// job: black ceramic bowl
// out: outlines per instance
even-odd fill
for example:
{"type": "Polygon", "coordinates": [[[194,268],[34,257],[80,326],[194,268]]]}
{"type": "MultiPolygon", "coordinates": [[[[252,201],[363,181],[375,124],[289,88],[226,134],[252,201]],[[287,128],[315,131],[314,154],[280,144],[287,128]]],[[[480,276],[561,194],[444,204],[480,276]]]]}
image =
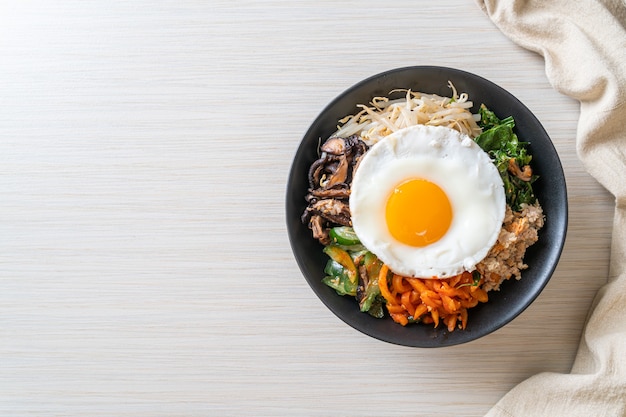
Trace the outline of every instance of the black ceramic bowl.
{"type": "Polygon", "coordinates": [[[286,194],[286,216],[288,232],[294,255],[305,279],[319,298],[336,316],[360,332],[389,343],[414,347],[440,347],[460,344],[482,337],[504,326],[525,310],[537,297],[550,279],[557,265],[564,243],[567,229],[568,213],[565,178],[558,155],[549,137],[539,121],[518,99],[497,85],[477,75],[451,68],[427,66],[417,66],[391,70],[366,79],[343,92],[326,107],[314,121],[304,136],[295,155],[289,176],[286,194]],[[334,133],[339,120],[346,115],[355,113],[357,104],[368,104],[375,96],[388,96],[393,89],[404,89],[450,96],[448,81],[452,82],[459,93],[466,92],[474,105],[474,114],[482,102],[501,118],[512,115],[516,122],[516,132],[521,141],[528,142],[534,171],[540,177],[535,184],[535,193],[543,207],[546,218],[545,226],[540,230],[539,241],[528,249],[524,260],[530,267],[522,273],[522,279],[505,281],[498,292],[490,292],[488,302],[469,310],[467,329],[450,332],[442,325],[437,328],[424,324],[415,324],[404,327],[393,322],[390,318],[376,319],[360,311],[354,298],[341,296],[321,282],[325,274],[323,270],[328,258],[322,251],[322,247],[311,235],[311,231],[299,220],[306,206],[305,197],[308,186],[307,175],[309,167],[317,158],[317,150],[320,139],[324,140],[334,133]]]}

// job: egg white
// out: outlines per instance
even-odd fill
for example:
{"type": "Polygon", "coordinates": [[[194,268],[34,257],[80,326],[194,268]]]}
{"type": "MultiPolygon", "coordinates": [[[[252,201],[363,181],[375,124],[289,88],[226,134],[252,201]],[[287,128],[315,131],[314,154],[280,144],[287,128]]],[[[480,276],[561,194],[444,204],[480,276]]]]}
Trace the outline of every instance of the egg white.
{"type": "Polygon", "coordinates": [[[497,169],[485,152],[469,137],[449,128],[419,125],[403,129],[386,137],[371,148],[363,157],[353,179],[349,203],[355,232],[363,244],[389,266],[392,271],[401,275],[426,278],[443,278],[453,276],[464,271],[472,271],[495,243],[501,228],[506,206],[503,183],[497,169]],[[407,180],[421,178],[438,185],[447,195],[452,207],[453,215],[449,229],[441,239],[425,247],[414,247],[400,242],[393,238],[386,225],[385,214],[387,200],[397,185],[407,180]]]}

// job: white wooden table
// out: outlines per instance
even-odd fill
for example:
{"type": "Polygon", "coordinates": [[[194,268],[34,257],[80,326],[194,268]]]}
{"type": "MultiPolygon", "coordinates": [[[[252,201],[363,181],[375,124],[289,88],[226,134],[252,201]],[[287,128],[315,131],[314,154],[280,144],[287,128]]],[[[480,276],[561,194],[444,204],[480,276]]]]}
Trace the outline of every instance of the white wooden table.
{"type": "Polygon", "coordinates": [[[540,371],[568,372],[591,300],[606,276],[613,200],[583,169],[576,156],[574,142],[579,104],[553,91],[545,78],[542,59],[505,38],[471,0],[423,1],[168,1],[57,1],[2,2],[0,6],[0,416],[481,416],[516,383],[540,371]],[[478,341],[450,348],[411,349],[380,342],[356,332],[330,313],[309,289],[292,256],[285,229],[283,195],[292,157],[309,124],[327,103],[347,87],[377,72],[409,65],[439,65],[460,68],[488,78],[513,93],[537,115],[552,138],[561,158],[568,183],[571,223],[562,259],[549,285],[534,304],[508,326],[478,341]]]}

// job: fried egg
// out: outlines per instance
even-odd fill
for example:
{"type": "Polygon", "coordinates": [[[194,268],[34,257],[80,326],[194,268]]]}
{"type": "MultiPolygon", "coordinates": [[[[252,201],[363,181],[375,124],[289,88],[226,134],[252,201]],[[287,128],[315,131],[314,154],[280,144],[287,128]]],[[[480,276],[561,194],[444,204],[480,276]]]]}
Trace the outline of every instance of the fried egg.
{"type": "Polygon", "coordinates": [[[485,152],[469,137],[450,128],[418,125],[395,132],[377,143],[363,156],[353,179],[349,203],[354,231],[364,245],[388,265],[391,270],[399,275],[426,278],[444,278],[453,276],[465,271],[472,271],[496,242],[504,219],[506,204],[503,182],[496,167],[485,152]]]}

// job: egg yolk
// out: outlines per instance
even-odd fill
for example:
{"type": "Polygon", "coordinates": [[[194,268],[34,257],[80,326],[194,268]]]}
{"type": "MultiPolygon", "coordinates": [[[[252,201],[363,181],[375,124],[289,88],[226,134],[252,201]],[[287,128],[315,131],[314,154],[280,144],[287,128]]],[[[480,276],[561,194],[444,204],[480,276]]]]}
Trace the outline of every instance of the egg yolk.
{"type": "Polygon", "coordinates": [[[386,208],[386,221],[388,229],[393,237],[404,244],[416,247],[423,247],[435,242],[445,235],[450,226],[452,219],[452,207],[446,194],[438,185],[423,179],[411,179],[397,185],[387,201],[386,208]]]}

